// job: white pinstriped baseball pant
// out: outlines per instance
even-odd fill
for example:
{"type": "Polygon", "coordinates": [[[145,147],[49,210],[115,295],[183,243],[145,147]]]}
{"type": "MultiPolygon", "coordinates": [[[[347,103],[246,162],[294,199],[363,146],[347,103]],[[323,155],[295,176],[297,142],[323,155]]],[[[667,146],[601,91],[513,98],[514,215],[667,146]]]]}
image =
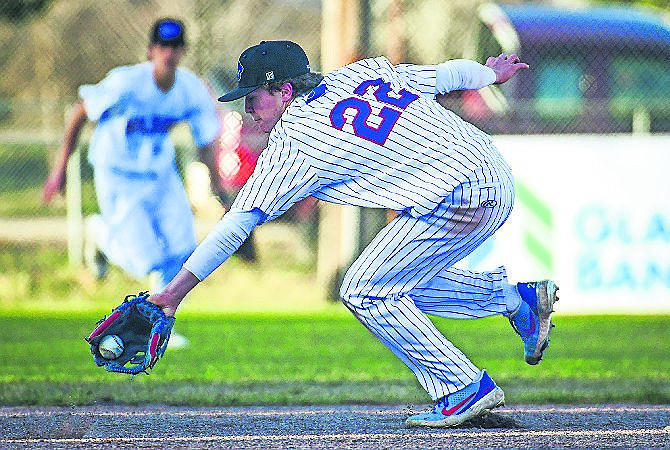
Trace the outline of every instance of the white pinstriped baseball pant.
{"type": "Polygon", "coordinates": [[[477,318],[506,313],[506,305],[503,287],[507,280],[503,266],[491,272],[475,272],[456,269],[452,266],[492,235],[505,221],[511,212],[514,201],[514,187],[512,175],[507,167],[497,167],[498,179],[492,182],[461,185],[430,215],[418,218],[405,214],[399,215],[380,232],[348,270],[339,293],[343,302],[361,322],[407,365],[434,400],[456,391],[471,383],[481,372],[467,357],[437,330],[426,314],[451,318],[477,318]]]}

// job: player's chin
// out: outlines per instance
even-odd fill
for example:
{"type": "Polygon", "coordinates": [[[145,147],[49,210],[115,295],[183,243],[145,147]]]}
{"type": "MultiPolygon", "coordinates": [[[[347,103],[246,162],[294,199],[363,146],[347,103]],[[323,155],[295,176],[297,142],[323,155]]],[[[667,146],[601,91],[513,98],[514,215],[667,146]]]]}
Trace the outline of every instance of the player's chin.
{"type": "Polygon", "coordinates": [[[271,125],[267,123],[260,120],[256,121],[255,122],[255,127],[261,132],[268,134],[270,133],[274,125],[271,125]]]}

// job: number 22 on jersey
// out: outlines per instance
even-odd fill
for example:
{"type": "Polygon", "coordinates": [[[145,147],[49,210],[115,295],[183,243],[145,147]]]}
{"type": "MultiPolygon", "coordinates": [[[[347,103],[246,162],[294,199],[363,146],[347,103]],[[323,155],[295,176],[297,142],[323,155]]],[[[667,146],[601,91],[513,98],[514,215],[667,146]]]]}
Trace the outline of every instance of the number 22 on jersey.
{"type": "Polygon", "coordinates": [[[365,100],[359,97],[352,97],[339,101],[331,111],[330,118],[332,126],[341,131],[346,122],[345,113],[348,109],[353,109],[355,113],[352,123],[354,134],[362,138],[380,145],[384,144],[404,109],[412,102],[419,96],[404,89],[400,90],[397,97],[388,95],[391,90],[390,83],[379,79],[363,81],[354,91],[354,95],[363,96],[369,87],[374,87],[373,95],[378,101],[388,105],[381,108],[379,115],[381,121],[377,127],[372,126],[367,123],[368,118],[373,114],[370,104],[365,100]]]}

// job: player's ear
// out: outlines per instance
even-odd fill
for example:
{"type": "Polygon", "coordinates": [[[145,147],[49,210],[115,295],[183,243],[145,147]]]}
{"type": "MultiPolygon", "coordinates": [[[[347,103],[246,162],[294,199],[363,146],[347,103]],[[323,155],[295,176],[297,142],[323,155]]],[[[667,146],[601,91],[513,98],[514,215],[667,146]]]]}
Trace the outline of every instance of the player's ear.
{"type": "Polygon", "coordinates": [[[293,87],[291,83],[290,82],[286,82],[282,84],[280,88],[281,100],[285,102],[290,101],[293,97],[293,87]]]}

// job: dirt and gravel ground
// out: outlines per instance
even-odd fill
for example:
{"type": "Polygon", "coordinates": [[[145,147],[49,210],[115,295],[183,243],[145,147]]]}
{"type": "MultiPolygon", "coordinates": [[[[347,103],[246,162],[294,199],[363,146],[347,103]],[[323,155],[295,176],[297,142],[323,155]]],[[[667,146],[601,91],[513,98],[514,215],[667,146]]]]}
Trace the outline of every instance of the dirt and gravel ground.
{"type": "Polygon", "coordinates": [[[120,448],[225,448],[396,449],[497,448],[670,448],[670,406],[622,405],[572,406],[517,406],[500,407],[493,413],[455,428],[446,429],[404,428],[404,418],[426,406],[249,407],[221,408],[188,408],[164,406],[138,407],[103,406],[85,407],[0,407],[0,448],[73,448],[77,449],[120,448]]]}

